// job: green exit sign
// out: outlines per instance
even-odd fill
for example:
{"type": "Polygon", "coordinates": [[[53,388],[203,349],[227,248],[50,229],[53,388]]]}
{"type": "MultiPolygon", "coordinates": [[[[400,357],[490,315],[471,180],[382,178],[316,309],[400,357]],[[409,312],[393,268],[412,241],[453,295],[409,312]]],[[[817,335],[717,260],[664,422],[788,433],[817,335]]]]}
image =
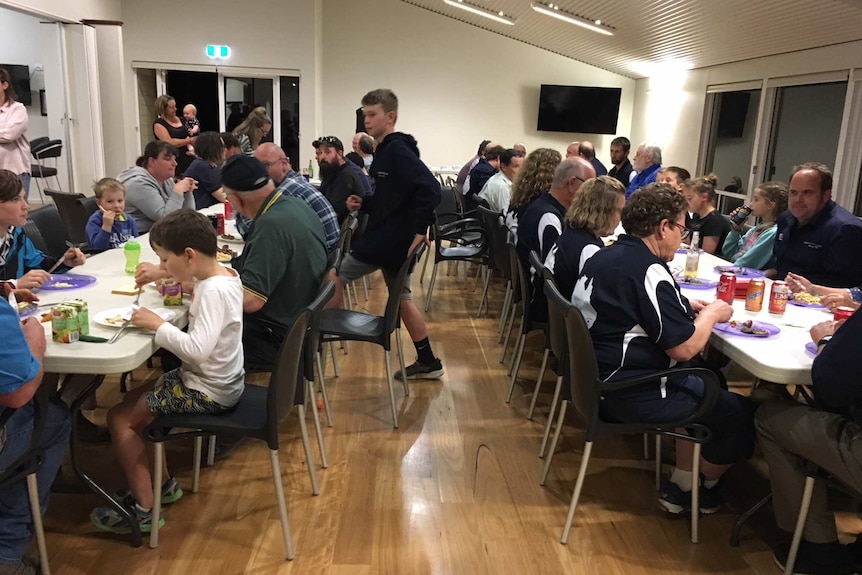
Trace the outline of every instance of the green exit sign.
{"type": "Polygon", "coordinates": [[[207,57],[211,59],[219,59],[224,60],[229,59],[231,54],[231,50],[229,46],[225,45],[206,45],[206,51],[207,57]]]}

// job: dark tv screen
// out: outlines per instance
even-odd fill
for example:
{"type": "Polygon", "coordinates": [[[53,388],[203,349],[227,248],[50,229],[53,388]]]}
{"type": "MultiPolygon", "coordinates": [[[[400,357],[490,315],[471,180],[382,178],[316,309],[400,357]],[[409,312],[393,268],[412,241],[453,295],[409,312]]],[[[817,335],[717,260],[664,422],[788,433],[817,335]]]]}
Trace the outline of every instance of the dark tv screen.
{"type": "Polygon", "coordinates": [[[751,93],[747,91],[741,92],[727,92],[721,94],[721,100],[719,110],[717,137],[722,138],[742,138],[744,134],[747,113],[750,101],[751,93]]]}
{"type": "Polygon", "coordinates": [[[25,65],[14,65],[0,64],[0,67],[4,68],[9,72],[12,86],[15,92],[17,101],[29,106],[32,102],[32,96],[30,86],[29,66],[25,65]]]}
{"type": "Polygon", "coordinates": [[[609,88],[551,85],[541,85],[537,129],[541,131],[574,132],[589,134],[616,134],[621,94],[621,88],[609,88]]]}

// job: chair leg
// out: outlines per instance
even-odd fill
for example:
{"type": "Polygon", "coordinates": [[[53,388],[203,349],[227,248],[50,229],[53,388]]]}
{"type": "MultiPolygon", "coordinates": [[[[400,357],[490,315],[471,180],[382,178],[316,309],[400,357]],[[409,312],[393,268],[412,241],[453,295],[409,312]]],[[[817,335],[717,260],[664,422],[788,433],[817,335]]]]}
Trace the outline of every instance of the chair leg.
{"type": "MultiPolygon", "coordinates": [[[[661,491],[661,436],[656,434],[655,439],[655,485],[656,491],[661,491]]],[[[646,440],[647,434],[644,434],[645,440],[645,450],[646,448],[646,440]]]]}
{"type": "Polygon", "coordinates": [[[207,466],[214,466],[216,447],[216,435],[210,435],[208,441],[208,445],[207,466]]]}
{"type": "Polygon", "coordinates": [[[431,258],[431,254],[430,251],[426,251],[426,252],[423,258],[424,260],[422,269],[420,277],[420,285],[425,283],[424,282],[424,278],[429,259],[431,258]]]}
{"type": "Polygon", "coordinates": [[[549,472],[551,463],[556,449],[567,409],[568,403],[569,402],[563,401],[560,410],[557,423],[548,453],[546,457],[540,480],[540,485],[544,486],[549,472]]]}
{"type": "Polygon", "coordinates": [[[334,372],[335,377],[339,377],[339,371],[337,358],[335,346],[335,343],[331,341],[330,344],[330,353],[332,357],[333,366],[334,372]]]}
{"type": "Polygon", "coordinates": [[[539,456],[541,458],[545,456],[545,451],[550,434],[552,422],[553,422],[562,387],[563,381],[562,376],[558,376],[556,381],[555,388],[546,422],[541,446],[539,456]]]}
{"type": "Polygon", "coordinates": [[[120,389],[121,393],[128,393],[127,380],[131,379],[132,373],[133,372],[124,372],[121,376],[120,385],[120,389]]]}
{"type": "Polygon", "coordinates": [[[196,436],[194,440],[193,471],[193,480],[191,492],[197,493],[199,488],[200,470],[200,463],[202,448],[203,436],[196,436]]]}
{"type": "Polygon", "coordinates": [[[318,378],[318,384],[320,388],[323,399],[328,428],[333,426],[333,420],[328,395],[325,384],[324,370],[320,352],[315,353],[316,358],[318,378]]]}
{"type": "Polygon", "coordinates": [[[809,510],[816,478],[808,476],[805,481],[800,509],[785,567],[784,575],[792,575],[798,550],[809,510]]]}
{"type": "Polygon", "coordinates": [[[350,286],[351,288],[351,283],[347,283],[345,286],[344,291],[347,297],[347,307],[348,311],[353,309],[353,304],[350,286]]]}
{"type": "Polygon", "coordinates": [[[41,512],[38,490],[37,478],[35,473],[27,475],[27,484],[29,500],[39,555],[41,567],[41,573],[45,575],[50,575],[50,570],[41,512]]]}
{"type": "Polygon", "coordinates": [[[400,327],[395,327],[395,335],[401,371],[405,397],[409,397],[410,393],[409,391],[408,380],[406,373],[406,369],[400,327]]]}
{"type": "Polygon", "coordinates": [[[497,332],[499,334],[498,343],[502,343],[503,335],[506,323],[508,309],[510,304],[511,285],[511,281],[507,280],[502,308],[501,310],[500,321],[497,332]]]}
{"type": "Polygon", "coordinates": [[[305,405],[296,405],[300,424],[301,437],[307,463],[312,489],[312,495],[319,495],[319,485],[317,479],[315,467],[315,462],[311,448],[306,421],[306,412],[305,405]]]}
{"type": "Polygon", "coordinates": [[[534,410],[539,392],[545,373],[550,350],[550,349],[545,348],[539,374],[535,385],[531,400],[530,406],[528,410],[527,419],[532,420],[534,410]]]}
{"type": "Polygon", "coordinates": [[[526,334],[522,334],[519,339],[518,344],[516,349],[517,351],[512,363],[510,382],[506,399],[506,403],[510,402],[512,397],[520,365],[525,344],[526,334]]]}
{"type": "Polygon", "coordinates": [[[643,437],[643,438],[644,459],[647,460],[650,458],[649,455],[648,434],[644,432],[643,437]]]}
{"type": "Polygon", "coordinates": [[[435,285],[438,268],[437,262],[435,262],[432,272],[427,294],[426,299],[425,312],[428,312],[430,305],[434,287],[435,285]]]}
{"type": "Polygon", "coordinates": [[[283,540],[285,548],[287,561],[294,559],[294,548],[289,523],[282,481],[278,450],[270,450],[272,472],[283,535],[283,540]]]}
{"type": "Polygon", "coordinates": [[[500,363],[504,363],[505,358],[505,354],[508,347],[508,343],[510,338],[514,323],[517,305],[519,305],[516,303],[512,305],[511,310],[509,314],[508,324],[503,341],[503,345],[500,359],[500,363]]]}
{"type": "Polygon", "coordinates": [[[367,276],[362,276],[362,280],[365,298],[365,301],[368,302],[369,300],[368,285],[367,280],[367,276]]]}
{"type": "Polygon", "coordinates": [[[490,277],[491,276],[490,271],[487,267],[483,267],[484,273],[484,283],[482,295],[480,300],[478,312],[476,317],[481,317],[483,306],[487,311],[487,302],[490,277]]]}
{"type": "Polygon", "coordinates": [[[691,543],[698,543],[699,539],[699,482],[700,459],[701,451],[701,443],[695,443],[693,453],[693,459],[692,472],[693,482],[691,496],[691,543]]]}
{"type": "Polygon", "coordinates": [[[149,544],[150,548],[157,548],[158,544],[159,526],[161,514],[161,500],[162,470],[164,458],[164,443],[155,441],[154,446],[153,473],[153,499],[151,528],[149,544]]]}
{"type": "Polygon", "coordinates": [[[593,442],[586,442],[577,480],[569,508],[565,525],[562,533],[561,540],[561,544],[567,544],[568,539],[585,476],[591,453],[593,442]]]}
{"type": "Polygon", "coordinates": [[[306,400],[309,405],[307,408],[312,410],[313,418],[321,459],[321,465],[323,469],[328,468],[328,461],[320,419],[319,411],[317,408],[313,381],[307,381],[306,384],[307,385],[306,400]]]}
{"type": "Polygon", "coordinates": [[[393,426],[396,430],[399,426],[394,393],[393,378],[391,369],[390,354],[390,350],[384,350],[385,364],[390,402],[393,419],[393,426]]]}

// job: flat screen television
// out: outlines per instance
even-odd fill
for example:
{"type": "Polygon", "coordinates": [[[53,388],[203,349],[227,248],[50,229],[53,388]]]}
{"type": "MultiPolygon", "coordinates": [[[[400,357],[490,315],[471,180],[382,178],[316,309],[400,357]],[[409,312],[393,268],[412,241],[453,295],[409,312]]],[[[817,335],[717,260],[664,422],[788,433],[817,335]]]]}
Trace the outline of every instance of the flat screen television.
{"type": "Polygon", "coordinates": [[[16,100],[26,106],[32,104],[32,95],[30,87],[30,80],[29,67],[26,65],[14,65],[0,64],[0,67],[4,68],[9,72],[12,86],[16,95],[16,100]]]}
{"type": "Polygon", "coordinates": [[[721,97],[718,120],[717,135],[718,138],[742,138],[744,134],[747,113],[749,106],[751,96],[751,92],[744,91],[742,92],[730,92],[722,93],[721,97]]]}
{"type": "Polygon", "coordinates": [[[621,88],[613,88],[550,85],[541,85],[537,127],[538,131],[575,132],[589,134],[616,134],[621,96],[621,88]]]}

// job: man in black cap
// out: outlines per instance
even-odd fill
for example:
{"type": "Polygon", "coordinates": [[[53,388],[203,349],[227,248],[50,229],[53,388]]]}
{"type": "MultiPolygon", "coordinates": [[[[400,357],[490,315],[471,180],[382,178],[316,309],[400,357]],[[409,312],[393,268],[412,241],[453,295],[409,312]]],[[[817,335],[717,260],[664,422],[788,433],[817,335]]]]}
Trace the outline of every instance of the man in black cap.
{"type": "Polygon", "coordinates": [[[245,240],[244,252],[234,261],[233,267],[239,272],[244,290],[243,309],[245,313],[243,329],[243,344],[246,364],[271,365],[275,363],[281,343],[296,317],[316,296],[327,267],[327,251],[322,224],[313,209],[303,200],[285,195],[276,189],[265,168],[257,159],[242,154],[231,158],[222,169],[222,185],[228,200],[237,212],[254,221],[254,225],[245,240]]]}
{"type": "Polygon", "coordinates": [[[351,163],[345,160],[343,144],[336,136],[324,136],[314,141],[313,145],[315,149],[321,180],[320,190],[327,198],[334,208],[340,224],[349,214],[346,204],[346,200],[349,196],[354,195],[364,198],[365,192],[363,184],[351,163]]]}

